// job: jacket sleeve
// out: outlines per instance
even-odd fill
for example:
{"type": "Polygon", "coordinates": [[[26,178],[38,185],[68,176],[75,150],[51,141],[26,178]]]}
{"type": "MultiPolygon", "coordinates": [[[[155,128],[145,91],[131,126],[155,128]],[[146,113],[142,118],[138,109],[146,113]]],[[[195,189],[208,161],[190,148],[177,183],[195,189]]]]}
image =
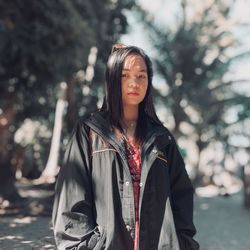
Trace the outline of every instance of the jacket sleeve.
{"type": "Polygon", "coordinates": [[[93,216],[93,201],[91,185],[90,171],[90,164],[88,142],[88,130],[79,122],[76,126],[67,147],[64,158],[64,161],[59,173],[56,185],[54,202],[52,216],[52,220],[55,238],[58,249],[82,249],[82,250],[94,248],[98,240],[100,234],[93,216]]]}
{"type": "Polygon", "coordinates": [[[184,162],[180,154],[175,141],[171,143],[170,149],[168,153],[168,157],[170,166],[171,194],[171,203],[175,225],[180,247],[181,250],[199,250],[199,245],[193,238],[196,232],[195,227],[193,223],[193,196],[194,190],[192,184],[186,171],[184,162]]]}

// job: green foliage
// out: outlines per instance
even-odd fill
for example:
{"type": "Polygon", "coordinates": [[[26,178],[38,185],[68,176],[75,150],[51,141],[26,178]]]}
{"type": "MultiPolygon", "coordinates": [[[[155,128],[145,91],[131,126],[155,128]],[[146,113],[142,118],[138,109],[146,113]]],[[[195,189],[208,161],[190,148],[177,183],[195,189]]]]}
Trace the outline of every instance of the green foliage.
{"type": "MultiPolygon", "coordinates": [[[[175,28],[157,24],[145,10],[140,9],[139,12],[148,32],[153,46],[156,50],[156,55],[154,61],[158,74],[164,79],[168,90],[167,96],[163,95],[159,91],[157,96],[158,102],[170,109],[175,123],[174,131],[177,136],[182,136],[196,138],[196,145],[199,152],[206,148],[211,142],[220,141],[228,145],[230,134],[226,128],[232,126],[225,119],[228,110],[237,105],[244,105],[245,109],[249,110],[249,97],[244,93],[239,93],[235,87],[236,85],[247,81],[247,79],[235,79],[235,76],[229,74],[235,61],[239,63],[242,58],[249,57],[249,50],[236,55],[236,49],[240,46],[239,42],[233,33],[233,25],[230,19],[230,15],[234,5],[220,1],[216,1],[212,4],[195,12],[195,7],[193,6],[193,15],[186,15],[189,1],[182,1],[183,13],[183,18],[178,17],[177,24],[175,28]],[[191,132],[185,132],[180,125],[187,124],[192,128],[191,132]],[[235,51],[234,55],[231,51],[235,51]]],[[[238,123],[247,118],[241,111],[238,115],[238,123]]]]}
{"type": "Polygon", "coordinates": [[[55,103],[55,98],[54,87],[58,82],[63,80],[74,72],[79,68],[83,67],[86,62],[90,46],[94,43],[95,39],[94,31],[90,29],[88,22],[82,18],[74,7],[71,1],[44,1],[9,1],[1,2],[1,38],[0,45],[1,93],[1,100],[6,101],[6,96],[12,96],[14,102],[17,106],[17,112],[21,119],[27,117],[48,115],[48,108],[54,107],[55,103]],[[41,108],[44,108],[44,113],[42,112],[41,108]],[[38,109],[41,112],[37,113],[38,109]]]}
{"type": "MultiPolygon", "coordinates": [[[[117,1],[107,0],[103,1],[81,0],[60,0],[56,1],[44,0],[35,1],[29,0],[14,0],[8,1],[0,0],[0,119],[4,118],[7,122],[3,127],[0,123],[0,138],[3,143],[0,149],[0,153],[9,151],[7,156],[11,158],[11,152],[14,147],[13,135],[26,118],[39,121],[51,131],[53,127],[55,107],[57,99],[58,85],[62,80],[72,84],[71,94],[78,105],[71,105],[70,98],[68,102],[76,113],[82,104],[87,111],[89,107],[96,107],[98,89],[103,82],[104,66],[112,45],[126,30],[127,22],[123,10],[131,7],[134,1],[130,0],[124,1],[117,1]],[[75,75],[78,70],[85,70],[88,63],[89,50],[94,46],[98,48],[98,60],[96,65],[94,82],[92,87],[93,91],[87,102],[87,97],[83,98],[81,85],[75,80],[75,75]],[[3,142],[3,137],[7,140],[3,142]]],[[[47,155],[40,155],[45,164],[47,155]]],[[[0,163],[1,157],[5,154],[0,154],[0,163]]],[[[10,162],[10,158],[5,161],[10,162]]]]}

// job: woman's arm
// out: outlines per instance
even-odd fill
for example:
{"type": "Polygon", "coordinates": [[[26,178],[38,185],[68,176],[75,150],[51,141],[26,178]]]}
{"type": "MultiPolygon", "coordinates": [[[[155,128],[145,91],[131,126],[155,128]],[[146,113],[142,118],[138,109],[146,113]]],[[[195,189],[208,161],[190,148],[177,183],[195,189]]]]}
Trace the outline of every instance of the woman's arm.
{"type": "Polygon", "coordinates": [[[195,250],[199,249],[199,245],[193,238],[196,232],[195,227],[193,223],[193,196],[194,190],[191,182],[185,168],[184,162],[180,154],[175,141],[170,146],[168,154],[170,166],[171,192],[171,202],[175,224],[178,238],[181,250],[195,250]]]}
{"type": "Polygon", "coordinates": [[[96,244],[99,237],[99,232],[95,221],[93,217],[93,203],[90,170],[90,163],[88,139],[88,129],[83,126],[79,122],[74,130],[66,150],[63,165],[60,170],[56,185],[52,219],[54,230],[55,238],[58,249],[83,249],[81,250],[89,249],[93,249],[96,244]]]}

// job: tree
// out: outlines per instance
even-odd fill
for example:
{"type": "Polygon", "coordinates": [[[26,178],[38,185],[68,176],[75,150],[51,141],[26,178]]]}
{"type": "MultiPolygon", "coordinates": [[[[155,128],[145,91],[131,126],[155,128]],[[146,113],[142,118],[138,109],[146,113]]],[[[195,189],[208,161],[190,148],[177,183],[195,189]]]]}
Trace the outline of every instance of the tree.
{"type": "MultiPolygon", "coordinates": [[[[245,57],[249,56],[249,51],[235,52],[240,45],[238,40],[232,31],[237,24],[231,22],[230,15],[234,6],[234,2],[227,3],[219,1],[205,1],[197,4],[201,5],[197,10],[193,4],[193,15],[189,15],[191,7],[191,1],[182,1],[182,18],[178,17],[177,24],[175,28],[157,24],[145,10],[140,9],[139,11],[149,34],[153,46],[156,50],[154,60],[157,72],[165,81],[168,91],[167,95],[163,95],[159,90],[157,94],[159,104],[164,105],[169,109],[174,121],[174,132],[177,137],[191,138],[195,142],[199,158],[202,152],[212,143],[217,142],[221,142],[224,147],[225,155],[230,154],[235,148],[230,142],[231,134],[226,129],[244,121],[247,117],[233,108],[237,117],[236,121],[232,124],[228,120],[226,116],[228,111],[237,105],[242,106],[244,101],[249,103],[249,97],[244,93],[239,93],[235,86],[246,82],[250,79],[233,79],[230,75],[233,63],[238,62],[245,57]]],[[[198,180],[200,175],[202,176],[200,160],[198,159],[194,175],[198,180]]]]}
{"type": "MultiPolygon", "coordinates": [[[[6,1],[0,0],[0,85],[0,137],[1,141],[0,152],[0,196],[9,200],[17,194],[13,183],[15,176],[15,164],[14,153],[16,145],[14,141],[14,134],[25,118],[38,119],[43,121],[48,129],[52,130],[54,118],[54,109],[56,102],[57,83],[64,81],[67,83],[68,121],[69,129],[72,129],[71,124],[77,115],[78,106],[75,97],[81,97],[81,88],[76,88],[75,74],[87,66],[87,60],[91,46],[97,46],[100,51],[98,69],[102,68],[102,61],[107,55],[112,42],[116,40],[120,33],[125,32],[126,19],[122,12],[123,8],[127,8],[133,1],[81,1],[77,0],[69,1],[65,0],[53,1],[46,0],[36,1],[27,0],[23,1],[18,0],[6,1]]],[[[96,80],[101,75],[96,74],[96,80]]],[[[91,103],[87,102],[85,106],[91,103]]]]}
{"type": "Polygon", "coordinates": [[[1,184],[0,193],[4,198],[8,197],[14,193],[13,178],[14,180],[13,158],[14,142],[13,134],[24,118],[29,117],[47,117],[47,119],[52,119],[48,115],[54,105],[55,101],[53,89],[57,82],[64,79],[67,75],[72,74],[76,67],[81,67],[88,54],[88,50],[94,39],[94,35],[88,26],[74,10],[73,6],[67,1],[41,1],[37,2],[31,1],[18,1],[0,2],[1,16],[0,72],[1,82],[1,119],[0,136],[2,141],[1,146],[0,168],[1,184]],[[85,45],[83,46],[81,41],[85,37],[85,45]]]}

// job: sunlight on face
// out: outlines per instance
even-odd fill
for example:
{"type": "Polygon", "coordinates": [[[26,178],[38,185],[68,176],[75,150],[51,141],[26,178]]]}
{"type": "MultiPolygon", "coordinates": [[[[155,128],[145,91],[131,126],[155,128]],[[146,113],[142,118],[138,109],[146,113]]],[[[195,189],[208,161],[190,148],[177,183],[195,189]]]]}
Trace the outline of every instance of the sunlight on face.
{"type": "Polygon", "coordinates": [[[139,55],[130,55],[125,59],[122,72],[122,98],[123,106],[134,105],[138,106],[143,100],[146,94],[148,85],[148,77],[146,64],[143,58],[139,55]]]}

